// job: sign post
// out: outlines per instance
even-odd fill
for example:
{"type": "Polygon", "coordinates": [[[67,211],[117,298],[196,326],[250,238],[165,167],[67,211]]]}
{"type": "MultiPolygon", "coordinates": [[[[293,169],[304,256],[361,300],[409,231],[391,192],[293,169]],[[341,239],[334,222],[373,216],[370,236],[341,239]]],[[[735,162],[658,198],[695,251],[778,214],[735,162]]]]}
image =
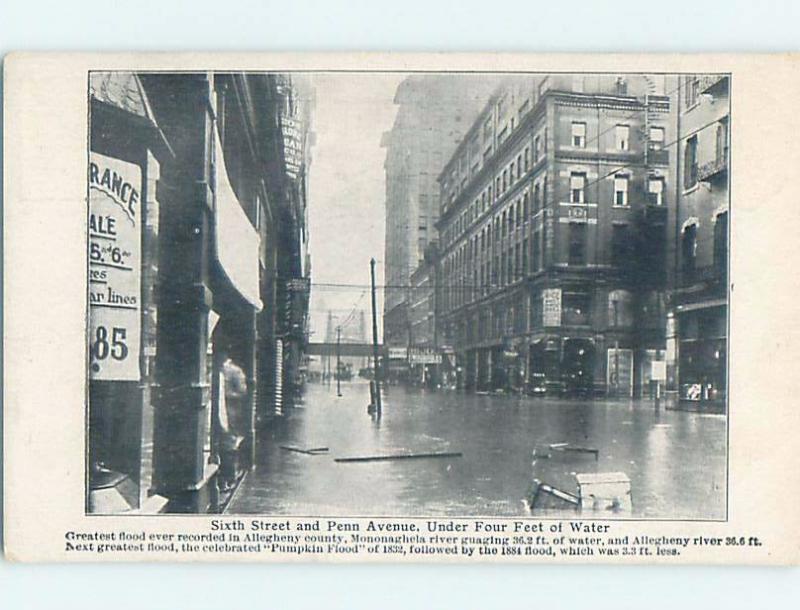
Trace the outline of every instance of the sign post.
{"type": "Polygon", "coordinates": [[[666,361],[653,361],[651,364],[651,380],[656,381],[655,406],[656,410],[660,408],[660,403],[661,383],[666,381],[667,377],[666,365],[666,361]]]}

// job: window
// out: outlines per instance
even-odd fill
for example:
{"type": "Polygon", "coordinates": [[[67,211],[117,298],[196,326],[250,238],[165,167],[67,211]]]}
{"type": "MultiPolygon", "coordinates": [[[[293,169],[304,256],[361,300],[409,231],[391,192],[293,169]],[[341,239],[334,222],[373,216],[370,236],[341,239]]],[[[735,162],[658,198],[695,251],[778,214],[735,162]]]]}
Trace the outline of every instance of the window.
{"type": "Polygon", "coordinates": [[[648,202],[652,205],[661,206],[664,202],[664,179],[660,177],[650,177],[648,180],[648,202]]]}
{"type": "Polygon", "coordinates": [[[697,148],[698,142],[696,134],[687,140],[684,151],[684,189],[692,188],[697,183],[698,173],[697,148]]]}
{"type": "Polygon", "coordinates": [[[627,95],[627,80],[621,76],[616,79],[615,83],[616,95],[627,95]]]}
{"type": "Polygon", "coordinates": [[[608,325],[613,328],[628,328],[634,325],[633,304],[633,296],[631,292],[626,290],[617,289],[609,291],[608,298],[608,325]]]}
{"type": "Polygon", "coordinates": [[[529,170],[530,164],[530,150],[527,146],[524,150],[524,169],[526,172],[529,170]]]}
{"type": "Polygon", "coordinates": [[[586,123],[580,122],[573,122],[571,127],[572,139],[572,146],[583,148],[586,146],[586,123]]]}
{"type": "Polygon", "coordinates": [[[699,80],[694,76],[684,76],[684,97],[686,109],[690,109],[698,103],[699,91],[699,80]]]}
{"type": "Polygon", "coordinates": [[[530,211],[529,208],[529,196],[527,192],[523,195],[523,223],[527,223],[530,211]]]}
{"type": "Polygon", "coordinates": [[[728,145],[728,125],[727,120],[723,120],[718,124],[716,132],[716,152],[715,159],[717,163],[721,163],[727,161],[728,145]]]}
{"type": "Polygon", "coordinates": [[[533,196],[533,209],[534,213],[538,212],[541,207],[541,200],[540,185],[536,184],[534,187],[533,196]]]}
{"type": "Polygon", "coordinates": [[[491,135],[492,129],[492,120],[491,116],[485,120],[483,128],[483,133],[484,141],[490,139],[492,134],[491,135]]]}
{"type": "Polygon", "coordinates": [[[618,266],[626,263],[631,253],[630,242],[630,234],[628,225],[622,225],[616,224],[612,226],[612,240],[611,263],[618,266]]]}
{"type": "Polygon", "coordinates": [[[498,176],[495,181],[495,199],[499,197],[501,193],[501,178],[502,177],[498,176]]]}
{"type": "Polygon", "coordinates": [[[540,156],[541,140],[540,136],[536,135],[534,139],[533,148],[533,157],[534,163],[538,161],[540,156]]]}
{"type": "Polygon", "coordinates": [[[655,150],[659,150],[663,148],[664,144],[665,136],[665,132],[664,128],[660,127],[650,127],[649,133],[649,137],[650,147],[655,150]]]}
{"type": "Polygon", "coordinates": [[[691,224],[684,228],[681,243],[682,267],[684,274],[684,278],[690,282],[693,278],[693,274],[695,270],[696,264],[697,232],[697,224],[691,224]]]}
{"type": "Polygon", "coordinates": [[[502,176],[502,192],[506,191],[508,187],[508,170],[504,170],[502,176]]]}
{"type": "Polygon", "coordinates": [[[615,130],[615,136],[616,148],[619,150],[629,150],[630,146],[630,127],[627,125],[616,125],[615,130]]]}
{"type": "Polygon", "coordinates": [[[614,179],[614,206],[628,206],[628,183],[629,179],[625,176],[617,175],[614,179]]]}
{"type": "Polygon", "coordinates": [[[584,203],[585,197],[585,192],[586,174],[573,172],[570,178],[570,202],[575,203],[584,203]]]}
{"type": "Polygon", "coordinates": [[[568,263],[571,265],[584,265],[586,261],[587,223],[577,223],[573,222],[568,225],[570,230],[569,233],[570,237],[569,244],[569,254],[568,263]]]}
{"type": "Polygon", "coordinates": [[[508,127],[507,125],[503,127],[498,136],[498,143],[503,142],[507,136],[508,132],[508,127]]]}
{"type": "Polygon", "coordinates": [[[562,294],[562,323],[566,325],[586,325],[590,323],[590,312],[591,300],[588,292],[572,292],[564,291],[562,294]]]}
{"type": "Polygon", "coordinates": [[[540,270],[542,265],[541,248],[541,231],[537,229],[533,232],[532,251],[532,261],[531,263],[532,271],[536,272],[540,270]]]}
{"type": "Polygon", "coordinates": [[[516,165],[514,161],[512,161],[510,165],[510,184],[514,184],[513,183],[515,179],[515,173],[516,165]]]}
{"type": "Polygon", "coordinates": [[[528,254],[529,250],[529,243],[527,238],[523,240],[521,253],[522,263],[522,271],[523,275],[527,275],[528,271],[528,264],[529,258],[528,254]]]}

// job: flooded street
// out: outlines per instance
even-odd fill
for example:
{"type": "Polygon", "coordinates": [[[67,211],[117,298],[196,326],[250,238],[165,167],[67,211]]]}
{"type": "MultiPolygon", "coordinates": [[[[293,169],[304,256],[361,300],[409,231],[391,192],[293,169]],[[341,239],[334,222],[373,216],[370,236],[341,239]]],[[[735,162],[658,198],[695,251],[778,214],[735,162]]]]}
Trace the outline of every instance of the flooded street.
{"type": "MultiPolygon", "coordinates": [[[[525,516],[531,514],[525,501],[534,478],[571,493],[577,493],[575,473],[623,472],[630,477],[634,511],[626,517],[672,519],[723,519],[725,515],[725,416],[656,409],[651,401],[595,401],[502,396],[480,396],[448,391],[430,391],[393,386],[386,390],[382,418],[378,422],[366,414],[370,387],[363,380],[342,384],[342,397],[337,397],[335,385],[308,384],[304,403],[271,426],[261,441],[257,467],[247,477],[227,510],[229,514],[254,514],[380,516],[525,516]],[[337,464],[334,458],[405,453],[462,452],[461,457],[337,464]],[[598,455],[547,450],[549,445],[565,443],[598,450],[598,455]],[[329,447],[327,454],[311,455],[280,449],[280,445],[307,448],[329,447]],[[534,459],[535,452],[551,456],[534,459]]],[[[592,513],[599,518],[614,517],[610,512],[592,513]]]]}

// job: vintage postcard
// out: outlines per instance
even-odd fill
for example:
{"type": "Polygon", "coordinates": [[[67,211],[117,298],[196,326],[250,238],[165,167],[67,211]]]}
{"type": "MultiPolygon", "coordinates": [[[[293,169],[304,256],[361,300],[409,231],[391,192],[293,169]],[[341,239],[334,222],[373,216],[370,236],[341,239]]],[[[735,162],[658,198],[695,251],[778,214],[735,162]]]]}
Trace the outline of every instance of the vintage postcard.
{"type": "Polygon", "coordinates": [[[793,387],[795,252],[787,228],[794,220],[790,187],[800,122],[792,101],[800,91],[796,56],[21,54],[5,58],[5,378],[5,552],[10,559],[58,561],[380,561],[678,563],[796,563],[800,554],[797,437],[800,425],[793,387]]]}

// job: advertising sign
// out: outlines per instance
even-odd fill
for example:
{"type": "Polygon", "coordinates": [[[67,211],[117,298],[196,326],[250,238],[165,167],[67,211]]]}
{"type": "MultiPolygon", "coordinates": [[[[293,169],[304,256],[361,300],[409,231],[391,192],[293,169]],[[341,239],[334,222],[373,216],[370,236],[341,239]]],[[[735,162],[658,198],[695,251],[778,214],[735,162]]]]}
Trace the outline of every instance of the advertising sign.
{"type": "Polygon", "coordinates": [[[434,348],[410,348],[409,353],[409,361],[414,364],[437,364],[441,363],[441,356],[434,348]]]}
{"type": "Polygon", "coordinates": [[[651,380],[656,381],[661,381],[663,382],[667,380],[666,361],[653,361],[651,364],[651,380]]]}
{"type": "Polygon", "coordinates": [[[562,305],[561,300],[562,292],[560,288],[551,288],[542,291],[543,307],[543,325],[546,327],[561,326],[562,305]]]}
{"type": "Polygon", "coordinates": [[[141,296],[141,168],[137,165],[91,152],[88,171],[89,191],[89,221],[88,234],[90,375],[91,379],[138,381],[140,377],[139,361],[141,328],[140,302],[141,296]]]}
{"type": "Polygon", "coordinates": [[[393,360],[401,359],[406,360],[408,357],[408,352],[407,348],[403,347],[388,347],[388,359],[393,360]]]}

